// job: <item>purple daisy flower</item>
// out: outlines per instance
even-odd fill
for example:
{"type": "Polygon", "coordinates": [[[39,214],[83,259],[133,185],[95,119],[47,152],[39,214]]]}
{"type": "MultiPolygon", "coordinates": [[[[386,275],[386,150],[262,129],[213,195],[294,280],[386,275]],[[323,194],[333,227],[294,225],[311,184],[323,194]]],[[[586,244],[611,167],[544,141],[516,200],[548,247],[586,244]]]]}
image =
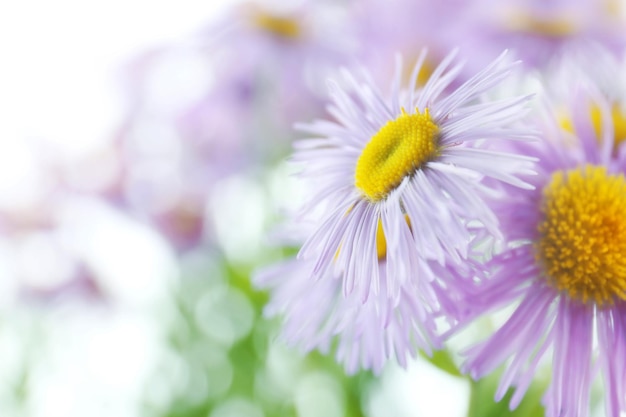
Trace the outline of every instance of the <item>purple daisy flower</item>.
{"type": "Polygon", "coordinates": [[[247,1],[230,9],[223,18],[199,33],[194,40],[197,48],[211,63],[218,84],[206,91],[202,98],[188,107],[178,122],[185,135],[191,137],[234,142],[241,145],[240,153],[250,152],[253,158],[266,157],[275,149],[290,143],[293,135],[291,127],[296,120],[313,117],[323,110],[323,98],[320,93],[324,87],[324,81],[336,68],[358,52],[358,44],[354,28],[355,22],[348,13],[348,9],[333,2],[308,0],[301,2],[273,7],[262,2],[247,1]],[[230,130],[223,132],[214,128],[226,114],[230,130]],[[219,111],[226,99],[228,114],[219,111]]]}
{"type": "Polygon", "coordinates": [[[517,174],[530,174],[533,159],[498,151],[496,145],[502,139],[526,140],[534,137],[527,130],[511,126],[524,113],[527,97],[517,97],[487,102],[478,99],[510,74],[513,67],[501,58],[446,96],[445,91],[461,71],[462,64],[454,64],[454,52],[445,58],[422,88],[416,89],[415,82],[427,54],[423,50],[413,71],[409,88],[401,91],[399,86],[402,69],[399,63],[390,98],[385,98],[374,86],[366,73],[361,83],[345,71],[346,90],[332,83],[333,105],[328,109],[336,121],[320,121],[299,127],[322,137],[298,141],[294,160],[304,164],[301,178],[309,197],[294,220],[298,234],[306,236],[298,258],[262,271],[254,278],[258,286],[273,291],[266,315],[285,315],[284,338],[308,351],[312,349],[329,350],[334,336],[338,338],[337,357],[351,373],[360,367],[379,371],[387,360],[394,358],[402,365],[420,349],[442,348],[442,326],[453,326],[457,317],[465,316],[465,305],[459,303],[474,286],[469,277],[482,272],[475,263],[477,243],[498,234],[498,223],[483,199],[495,193],[483,180],[503,181],[517,187],[531,187],[517,178],[517,174]]]}
{"type": "Polygon", "coordinates": [[[345,70],[346,90],[334,83],[330,84],[333,102],[329,110],[335,121],[319,121],[298,127],[319,137],[298,142],[293,159],[304,164],[301,177],[307,188],[308,200],[304,202],[298,222],[307,222],[312,216],[318,225],[300,249],[299,258],[314,261],[310,276],[320,278],[331,267],[335,276],[342,275],[344,295],[356,293],[362,301],[381,292],[398,303],[405,283],[417,277],[431,283],[437,276],[426,261],[435,261],[442,265],[457,263],[468,257],[473,234],[467,224],[475,220],[492,234],[499,235],[497,220],[483,199],[494,191],[484,185],[483,178],[491,178],[525,188],[531,186],[517,178],[518,174],[531,173],[532,159],[499,151],[496,145],[504,139],[526,140],[532,137],[528,130],[512,126],[524,113],[528,97],[515,97],[492,101],[480,101],[479,97],[490,91],[511,73],[513,67],[501,57],[448,95],[443,93],[462,69],[462,64],[455,63],[455,53],[448,54],[422,88],[416,90],[415,81],[427,54],[423,51],[415,65],[408,90],[400,90],[401,65],[399,63],[389,99],[377,90],[365,73],[362,83],[345,70]],[[386,239],[385,274],[380,273],[376,236],[379,226],[386,239]]]}
{"type": "Polygon", "coordinates": [[[535,190],[508,189],[508,195],[493,206],[506,236],[507,248],[487,262],[491,277],[480,284],[472,304],[485,311],[519,302],[511,316],[490,338],[469,349],[463,369],[475,379],[491,372],[503,363],[507,363],[495,400],[500,400],[511,386],[517,387],[510,403],[512,410],[519,404],[543,360],[552,352],[552,379],[544,398],[547,417],[588,416],[591,385],[599,368],[604,380],[607,416],[616,417],[626,412],[626,255],[626,163],[624,146],[615,139],[619,129],[611,103],[594,89],[581,83],[575,90],[564,119],[562,109],[556,106],[541,123],[544,141],[534,146],[519,144],[520,151],[539,157],[538,174],[531,181],[535,190]]]}
{"type": "MultiPolygon", "coordinates": [[[[359,62],[363,62],[376,80],[387,80],[393,77],[394,66],[388,64],[393,61],[394,54],[399,53],[409,61],[414,61],[423,48],[428,48],[429,53],[419,75],[418,85],[426,81],[439,62],[455,47],[459,45],[467,35],[458,23],[463,21],[471,2],[455,0],[428,1],[402,0],[387,1],[381,0],[363,0],[353,4],[352,8],[361,41],[368,46],[360,51],[359,62]]],[[[464,67],[464,73],[460,74],[451,87],[456,87],[465,80],[471,71],[464,67]]],[[[405,75],[404,79],[409,79],[410,67],[405,75]]],[[[472,59],[468,53],[467,59],[472,59]]]]}
{"type": "Polygon", "coordinates": [[[466,42],[463,46],[476,53],[478,63],[491,59],[504,48],[511,48],[527,68],[546,69],[553,59],[571,50],[585,51],[590,43],[598,43],[609,49],[617,56],[623,56],[626,39],[623,19],[617,5],[609,5],[609,2],[593,0],[515,0],[503,2],[496,0],[481,0],[473,2],[473,9],[467,12],[466,42]]]}

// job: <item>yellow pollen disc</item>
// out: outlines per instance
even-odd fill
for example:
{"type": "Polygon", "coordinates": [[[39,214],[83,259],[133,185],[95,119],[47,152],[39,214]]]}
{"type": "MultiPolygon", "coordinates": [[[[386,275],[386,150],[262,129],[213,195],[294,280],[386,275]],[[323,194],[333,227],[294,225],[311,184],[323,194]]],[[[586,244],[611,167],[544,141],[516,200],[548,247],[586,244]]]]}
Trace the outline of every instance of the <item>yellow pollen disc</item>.
{"type": "MultiPolygon", "coordinates": [[[[437,62],[429,59],[425,59],[422,64],[418,72],[417,76],[415,80],[417,86],[421,87],[425,85],[431,77],[433,73],[437,66],[437,62]]],[[[402,80],[404,84],[409,85],[412,80],[411,79],[413,70],[412,66],[406,66],[402,74],[402,80]]]]}
{"type": "Polygon", "coordinates": [[[618,17],[623,16],[623,6],[622,1],[618,0],[605,0],[603,1],[604,7],[604,9],[608,15],[614,17],[618,17]]]}
{"type": "Polygon", "coordinates": [[[439,128],[431,118],[427,107],[423,114],[417,109],[415,114],[408,114],[402,108],[402,114],[394,120],[388,122],[372,137],[363,150],[357,162],[355,172],[355,184],[369,201],[376,202],[382,200],[401,183],[404,178],[411,175],[425,163],[437,156],[439,150],[438,143],[438,136],[439,128]]]}
{"type": "Polygon", "coordinates": [[[417,80],[417,86],[424,86],[428,82],[437,66],[428,60],[425,60],[420,69],[418,73],[417,80]]]}
{"type": "Polygon", "coordinates": [[[511,15],[508,21],[508,28],[514,31],[534,34],[551,37],[567,37],[575,34],[579,29],[573,18],[569,18],[565,15],[561,15],[553,18],[547,17],[534,16],[529,13],[522,12],[518,12],[511,15]]]}
{"type": "Polygon", "coordinates": [[[626,299],[626,181],[623,175],[609,175],[604,167],[588,166],[568,171],[558,171],[553,174],[551,182],[544,188],[541,210],[543,218],[538,226],[539,238],[535,243],[536,259],[543,269],[549,284],[573,298],[583,303],[594,302],[599,306],[612,304],[616,299],[626,299]]]}
{"type": "Polygon", "coordinates": [[[301,33],[301,28],[296,20],[285,17],[281,17],[261,12],[255,15],[254,20],[257,26],[271,33],[284,38],[293,39],[298,38],[301,33]]]}

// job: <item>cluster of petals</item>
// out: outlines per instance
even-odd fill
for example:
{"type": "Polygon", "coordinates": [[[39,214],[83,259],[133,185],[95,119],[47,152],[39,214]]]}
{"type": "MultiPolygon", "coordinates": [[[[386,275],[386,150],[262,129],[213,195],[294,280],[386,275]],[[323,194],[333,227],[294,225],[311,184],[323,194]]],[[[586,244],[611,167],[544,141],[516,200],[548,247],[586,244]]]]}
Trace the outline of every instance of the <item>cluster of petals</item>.
{"type": "Polygon", "coordinates": [[[417,348],[427,351],[442,346],[437,318],[450,326],[465,314],[463,306],[456,303],[473,287],[473,276],[482,273],[473,253],[476,242],[499,235],[497,220],[485,200],[498,193],[485,181],[503,182],[516,187],[529,188],[529,184],[519,179],[519,175],[532,174],[532,158],[499,150],[502,142],[532,140],[534,134],[516,124],[526,112],[527,95],[488,100],[481,99],[511,74],[516,64],[507,61],[505,54],[456,88],[450,88],[463,67],[452,52],[437,67],[426,84],[419,88],[414,83],[427,55],[423,50],[414,67],[409,88],[400,88],[401,68],[400,64],[389,96],[385,96],[363,72],[358,78],[346,70],[342,81],[345,88],[336,83],[330,83],[332,102],[328,109],[334,121],[320,120],[298,127],[314,136],[296,143],[292,161],[302,167],[298,179],[305,188],[307,197],[293,220],[296,225],[313,225],[305,238],[297,259],[258,274],[256,281],[261,288],[274,288],[273,297],[267,308],[268,314],[283,313],[290,324],[284,328],[286,339],[308,350],[319,347],[327,350],[331,336],[338,334],[341,340],[350,339],[353,353],[337,353],[351,371],[359,361],[364,368],[380,369],[386,360],[395,356],[403,363],[407,352],[414,356],[417,348]],[[367,143],[384,125],[403,114],[406,109],[428,111],[439,130],[437,156],[410,172],[379,201],[371,201],[355,184],[355,167],[367,143]],[[381,228],[386,248],[382,257],[379,246],[381,228]]]}
{"type": "MultiPolygon", "coordinates": [[[[395,35],[398,31],[382,29],[386,13],[370,14],[371,22],[359,28],[365,33],[383,33],[363,57],[374,73],[344,70],[329,85],[328,118],[296,126],[309,136],[296,142],[291,160],[300,168],[297,178],[306,197],[289,221],[301,229],[298,256],[260,271],[254,279],[257,286],[272,292],[265,314],[283,316],[282,337],[291,344],[309,350],[333,351],[349,372],[367,368],[379,372],[391,358],[405,366],[410,356],[442,348],[447,338],[475,321],[479,316],[506,307],[515,309],[509,319],[485,340],[465,350],[462,370],[477,380],[506,365],[495,399],[500,400],[514,386],[510,407],[516,408],[551,354],[553,374],[545,395],[546,416],[589,416],[592,383],[599,373],[604,381],[607,416],[618,416],[626,413],[626,326],[623,294],[605,303],[591,296],[580,299],[554,283],[555,278],[547,275],[537,253],[545,190],[555,173],[589,166],[604,169],[609,176],[625,175],[626,152],[619,137],[625,118],[614,120],[620,108],[612,85],[618,74],[608,57],[622,56],[624,47],[623,25],[612,9],[587,0],[542,2],[485,0],[473,2],[444,1],[430,10],[432,19],[415,38],[435,50],[430,54],[395,35]],[[436,128],[436,150],[425,160],[420,160],[396,182],[385,184],[382,194],[371,195],[359,185],[359,165],[367,149],[388,124],[413,114],[430,119],[436,128]],[[398,63],[388,92],[379,81],[387,75],[376,66],[386,42],[397,46],[406,55],[420,51],[410,75],[398,63]],[[527,115],[529,96],[512,73],[519,66],[536,71],[544,85],[533,113],[527,115]],[[576,57],[565,84],[541,77],[563,57],[576,57]],[[444,37],[431,36],[448,7],[459,24],[444,37]],[[461,51],[473,51],[469,66],[459,61],[464,52],[440,53],[452,43],[462,45],[461,51]],[[498,88],[508,82],[523,94],[504,95],[498,88]],[[547,95],[569,94],[555,105],[547,95]],[[592,72],[598,84],[583,80],[592,72]],[[512,48],[514,53],[497,55],[505,48],[512,48]]],[[[376,1],[364,3],[363,10],[376,10],[376,1]]],[[[413,11],[422,10],[425,2],[414,2],[413,11]]],[[[396,148],[381,152],[384,161],[396,148]]]]}

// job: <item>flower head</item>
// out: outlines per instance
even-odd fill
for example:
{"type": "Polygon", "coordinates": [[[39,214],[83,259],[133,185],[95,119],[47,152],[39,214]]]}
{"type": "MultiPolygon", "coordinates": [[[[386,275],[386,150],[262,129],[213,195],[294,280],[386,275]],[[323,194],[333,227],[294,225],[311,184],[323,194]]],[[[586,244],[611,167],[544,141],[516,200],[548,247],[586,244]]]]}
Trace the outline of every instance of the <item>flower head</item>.
{"type": "MultiPolygon", "coordinates": [[[[418,75],[418,85],[425,83],[437,65],[452,49],[460,44],[467,35],[461,24],[472,2],[453,0],[443,0],[435,2],[404,0],[396,0],[392,2],[373,0],[365,0],[357,2],[352,9],[361,43],[368,46],[359,50],[359,61],[365,64],[375,80],[388,81],[393,74],[394,67],[388,63],[393,61],[394,54],[399,53],[408,61],[413,62],[423,48],[427,48],[429,53],[418,75]],[[441,27],[447,27],[444,32],[441,27]]],[[[465,66],[450,88],[457,87],[471,74],[471,70],[465,66]]],[[[403,74],[403,80],[409,79],[410,69],[403,74]]],[[[474,51],[466,57],[471,60],[474,51]]]]}
{"type": "Polygon", "coordinates": [[[473,377],[481,377],[506,361],[507,365],[496,397],[500,399],[511,385],[517,388],[511,400],[511,409],[519,404],[548,349],[552,348],[552,379],[544,399],[548,416],[589,416],[589,401],[594,366],[599,365],[605,382],[607,415],[617,416],[626,411],[624,355],[626,351],[626,291],[626,184],[624,159],[616,156],[623,153],[623,145],[616,150],[614,134],[617,129],[610,103],[590,87],[581,88],[572,98],[566,124],[555,110],[542,127],[545,141],[532,147],[524,147],[523,151],[539,157],[538,175],[532,179],[535,190],[509,190],[509,195],[499,201],[496,211],[506,233],[507,248],[489,260],[490,278],[481,284],[472,304],[480,309],[490,309],[521,301],[506,323],[487,340],[468,350],[465,368],[473,377]]]}
{"type": "MultiPolygon", "coordinates": [[[[488,60],[504,48],[511,48],[523,62],[526,67],[544,70],[551,64],[554,58],[567,54],[572,50],[582,52],[588,51],[590,43],[598,43],[608,48],[617,56],[623,56],[624,40],[624,24],[621,12],[604,1],[588,0],[557,0],[553,1],[517,0],[503,2],[491,0],[481,0],[473,3],[475,11],[468,14],[466,44],[464,46],[484,56],[476,61],[488,60]]],[[[586,59],[592,59],[594,51],[589,51],[586,59]]]]}
{"type": "Polygon", "coordinates": [[[449,94],[443,93],[463,67],[454,63],[454,52],[441,62],[423,88],[416,89],[415,80],[427,53],[423,51],[413,71],[409,88],[401,91],[399,87],[400,69],[396,75],[390,98],[386,98],[366,79],[361,83],[348,73],[344,72],[346,83],[352,88],[347,91],[332,83],[333,104],[329,109],[336,122],[320,121],[299,128],[322,137],[300,141],[293,159],[305,164],[300,177],[311,183],[307,193],[309,198],[302,207],[303,219],[312,213],[323,218],[302,247],[299,258],[315,260],[311,275],[318,276],[328,267],[343,276],[343,288],[345,295],[356,291],[362,300],[382,289],[378,264],[382,261],[386,263],[385,286],[388,297],[398,300],[402,285],[419,276],[431,282],[435,277],[422,260],[434,260],[443,265],[466,259],[473,234],[467,225],[474,220],[493,234],[498,234],[497,221],[483,200],[491,191],[482,180],[487,177],[522,187],[530,187],[515,175],[529,172],[531,159],[498,151],[496,146],[504,139],[529,139],[530,133],[511,125],[523,115],[526,96],[487,102],[478,99],[510,74],[512,67],[501,58],[449,94]],[[386,251],[382,258],[377,250],[378,235],[386,238],[386,251]]]}
{"type": "Polygon", "coordinates": [[[497,151],[498,142],[505,139],[529,139],[532,135],[511,125],[524,114],[527,96],[483,102],[481,97],[511,72],[512,66],[500,59],[449,94],[445,93],[461,69],[452,52],[435,70],[429,81],[418,89],[414,83],[427,54],[423,51],[413,72],[409,89],[400,90],[400,64],[389,99],[381,94],[365,74],[362,83],[345,71],[346,90],[332,83],[333,104],[329,109],[335,121],[320,121],[299,127],[321,137],[298,141],[293,159],[305,165],[299,177],[308,197],[293,220],[305,237],[298,258],[261,272],[256,279],[257,286],[273,290],[266,313],[286,315],[284,333],[287,340],[304,348],[328,350],[333,336],[339,339],[338,357],[351,372],[362,366],[377,371],[393,356],[402,364],[419,349],[427,351],[442,346],[439,325],[453,325],[457,317],[464,316],[464,305],[458,303],[473,286],[471,277],[481,271],[473,259],[475,242],[498,233],[497,222],[483,199],[495,193],[483,180],[509,183],[516,187],[531,187],[516,177],[521,173],[531,173],[532,159],[497,151]]]}

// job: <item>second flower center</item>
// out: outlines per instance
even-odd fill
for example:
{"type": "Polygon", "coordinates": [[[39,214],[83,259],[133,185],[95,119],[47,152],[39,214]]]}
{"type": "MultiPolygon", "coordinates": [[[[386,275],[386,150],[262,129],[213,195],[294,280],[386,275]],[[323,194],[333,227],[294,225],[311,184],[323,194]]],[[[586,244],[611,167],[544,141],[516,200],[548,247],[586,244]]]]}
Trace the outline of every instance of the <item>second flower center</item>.
{"type": "Polygon", "coordinates": [[[626,299],[626,181],[623,175],[609,175],[604,167],[588,166],[577,169],[555,172],[550,183],[543,190],[543,203],[541,209],[543,219],[538,225],[539,238],[535,244],[537,261],[543,268],[549,283],[560,291],[565,291],[571,297],[584,303],[591,301],[599,305],[610,305],[617,299],[626,299]]]}

